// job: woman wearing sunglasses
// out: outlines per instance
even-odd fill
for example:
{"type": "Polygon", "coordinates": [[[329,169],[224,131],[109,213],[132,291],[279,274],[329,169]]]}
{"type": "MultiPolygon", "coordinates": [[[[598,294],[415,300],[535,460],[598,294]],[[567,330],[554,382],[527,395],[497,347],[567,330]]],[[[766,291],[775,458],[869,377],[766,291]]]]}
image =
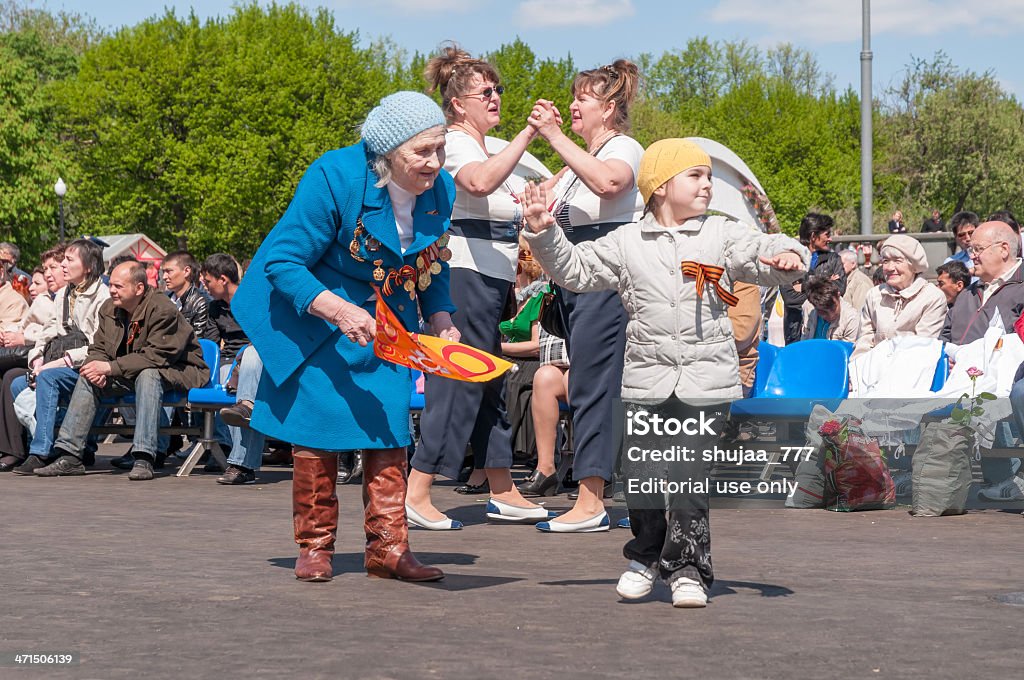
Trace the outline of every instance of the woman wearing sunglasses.
{"type": "MultiPolygon", "coordinates": [[[[462,342],[498,355],[501,350],[498,322],[515,279],[518,259],[518,235],[524,221],[520,197],[525,183],[512,173],[537,132],[527,124],[501,152],[491,155],[485,149],[485,135],[500,123],[502,86],[494,67],[453,45],[446,46],[426,65],[425,76],[432,90],[440,93],[447,124],[445,169],[454,177],[457,188],[449,240],[452,302],[457,309],[452,320],[462,332],[462,342]]],[[[512,482],[510,470],[512,463],[511,429],[505,411],[503,378],[485,383],[468,383],[428,377],[424,391],[425,407],[421,419],[421,437],[413,457],[406,502],[409,523],[433,530],[461,529],[462,523],[447,517],[432,505],[430,491],[434,474],[456,479],[463,465],[467,443],[473,448],[476,468],[485,469],[490,490],[487,517],[500,522],[535,522],[548,518],[548,512],[524,499],[512,482]]]]}
{"type": "MultiPolygon", "coordinates": [[[[550,207],[558,225],[573,243],[593,241],[623,225],[640,219],[644,206],[635,182],[644,148],[627,134],[630,128],[629,111],[639,88],[639,71],[634,63],[620,59],[608,65],[578,73],[572,86],[571,129],[587,144],[583,150],[562,131],[559,113],[550,101],[537,102],[528,121],[562,158],[568,168],[553,189],[554,201],[550,207]]],[[[613,406],[622,382],[627,318],[618,294],[612,291],[577,294],[560,289],[561,310],[566,321],[569,362],[572,367],[569,380],[569,403],[573,410],[574,457],[573,476],[581,482],[574,508],[556,519],[536,525],[539,530],[562,533],[606,531],[610,524],[603,502],[604,485],[610,481],[619,444],[615,437],[613,406]]],[[[556,484],[557,480],[534,480],[535,485],[556,484]]]]}

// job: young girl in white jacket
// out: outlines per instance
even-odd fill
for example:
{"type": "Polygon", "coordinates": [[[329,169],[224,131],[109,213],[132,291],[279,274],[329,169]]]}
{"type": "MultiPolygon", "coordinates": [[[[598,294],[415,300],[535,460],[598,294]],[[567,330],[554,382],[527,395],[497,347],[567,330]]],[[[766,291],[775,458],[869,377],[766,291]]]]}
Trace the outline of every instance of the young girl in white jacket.
{"type": "MultiPolygon", "coordinates": [[[[629,317],[622,388],[623,400],[714,399],[724,402],[742,397],[738,360],[727,308],[736,302],[730,291],[733,280],[766,285],[785,285],[801,277],[810,260],[806,248],[785,235],[768,235],[724,216],[706,215],[711,198],[711,157],[696,144],[682,139],[667,139],[654,143],[642,156],[637,181],[647,209],[639,222],[625,225],[595,241],[573,245],[557,227],[546,206],[551,205],[547,190],[537,185],[527,186],[525,218],[531,233],[525,234],[534,256],[557,284],[577,292],[617,289],[629,317]]],[[[617,594],[629,600],[649,595],[659,574],[670,586],[675,607],[704,607],[712,580],[707,492],[669,501],[670,510],[629,509],[632,538],[623,549],[630,566],[618,581],[617,594]]]]}

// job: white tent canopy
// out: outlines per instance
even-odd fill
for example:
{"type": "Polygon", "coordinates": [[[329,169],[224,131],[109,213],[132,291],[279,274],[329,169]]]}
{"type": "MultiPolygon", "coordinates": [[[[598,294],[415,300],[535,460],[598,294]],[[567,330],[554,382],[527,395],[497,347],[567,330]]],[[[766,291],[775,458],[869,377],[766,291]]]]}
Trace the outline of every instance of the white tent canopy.
{"type": "Polygon", "coordinates": [[[131,234],[109,235],[96,237],[107,244],[103,252],[104,263],[106,263],[121,255],[131,255],[141,263],[154,262],[159,264],[168,253],[143,233],[131,234]]]}

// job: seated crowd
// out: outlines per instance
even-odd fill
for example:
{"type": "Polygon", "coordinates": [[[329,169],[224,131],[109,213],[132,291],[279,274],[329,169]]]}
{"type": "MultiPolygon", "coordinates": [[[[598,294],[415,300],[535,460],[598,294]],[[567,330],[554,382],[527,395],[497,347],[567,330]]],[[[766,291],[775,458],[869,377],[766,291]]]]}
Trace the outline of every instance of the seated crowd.
{"type": "MultiPolygon", "coordinates": [[[[229,485],[253,483],[263,451],[264,437],[248,428],[248,418],[263,365],[233,317],[229,303],[240,281],[241,267],[235,259],[223,252],[209,256],[200,267],[189,252],[179,251],[165,256],[160,273],[165,292],[150,285],[146,265],[130,257],[114,258],[105,274],[102,249],[90,239],[79,239],[46,251],[30,277],[16,268],[19,251],[13,244],[0,243],[0,369],[4,373],[0,412],[0,471],[43,477],[82,475],[95,461],[96,442],[90,431],[113,416],[112,409],[133,429],[132,448],[111,464],[129,470],[129,480],[149,480],[175,450],[173,440],[159,431],[174,422],[195,426],[190,413],[166,404],[171,394],[180,402],[189,389],[206,386],[212,380],[223,384],[235,365],[232,387],[239,401],[216,415],[217,439],[230,450],[227,469],[217,481],[229,485]],[[221,367],[208,367],[204,361],[200,338],[220,345],[221,367]]],[[[206,469],[221,471],[212,458],[206,469]]]]}

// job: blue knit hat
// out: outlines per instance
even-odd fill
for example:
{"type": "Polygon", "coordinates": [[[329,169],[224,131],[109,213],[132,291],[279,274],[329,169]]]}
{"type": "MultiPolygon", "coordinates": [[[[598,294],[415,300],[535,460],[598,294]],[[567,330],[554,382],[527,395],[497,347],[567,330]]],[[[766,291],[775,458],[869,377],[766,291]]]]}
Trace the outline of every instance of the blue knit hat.
{"type": "Polygon", "coordinates": [[[362,126],[362,138],[368,149],[376,155],[385,155],[422,131],[447,124],[442,110],[434,100],[422,93],[411,91],[400,91],[383,98],[375,108],[371,110],[362,126]]]}

